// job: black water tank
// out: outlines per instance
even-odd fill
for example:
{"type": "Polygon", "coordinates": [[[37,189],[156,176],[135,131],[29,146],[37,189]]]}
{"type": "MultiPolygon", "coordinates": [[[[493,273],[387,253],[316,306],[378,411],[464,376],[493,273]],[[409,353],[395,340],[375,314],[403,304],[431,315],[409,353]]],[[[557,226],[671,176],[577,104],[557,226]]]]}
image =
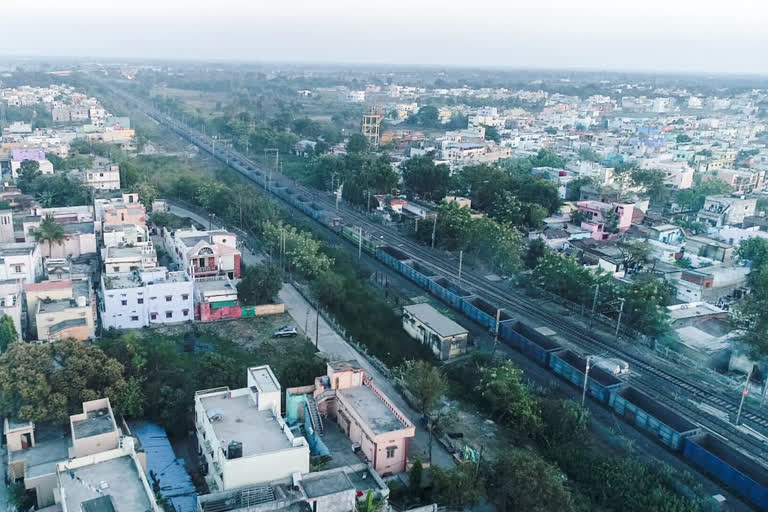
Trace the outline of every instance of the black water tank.
{"type": "Polygon", "coordinates": [[[231,441],[228,445],[227,454],[227,459],[232,459],[241,458],[243,454],[243,449],[242,442],[236,441],[231,441]]]}

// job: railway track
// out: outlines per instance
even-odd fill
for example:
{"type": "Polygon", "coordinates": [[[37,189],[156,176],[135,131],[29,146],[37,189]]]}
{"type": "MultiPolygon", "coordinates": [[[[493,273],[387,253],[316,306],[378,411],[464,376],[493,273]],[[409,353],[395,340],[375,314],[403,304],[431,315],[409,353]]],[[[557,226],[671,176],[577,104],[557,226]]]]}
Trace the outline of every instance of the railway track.
{"type": "MultiPolygon", "coordinates": [[[[616,345],[605,342],[584,329],[560,316],[545,312],[536,303],[518,296],[471,270],[463,269],[460,285],[510,311],[516,311],[554,327],[571,342],[591,354],[616,356],[628,361],[637,374],[630,383],[675,410],[684,410],[687,417],[734,444],[751,457],[768,460],[768,443],[723,419],[703,411],[699,404],[722,411],[729,416],[737,414],[739,398],[711,390],[674,373],[674,369],[661,368],[667,364],[656,360],[657,366],[616,345]]],[[[371,222],[367,216],[345,205],[336,210],[335,200],[328,194],[297,184],[283,176],[260,168],[259,164],[227,147],[217,149],[214,140],[157,110],[146,102],[112,87],[107,82],[97,80],[126,100],[137,105],[149,117],[166,126],[201,149],[217,158],[267,190],[275,186],[288,186],[312,200],[329,212],[335,212],[347,224],[362,226],[367,233],[382,234],[384,243],[402,248],[417,260],[435,270],[438,275],[454,280],[458,278],[458,266],[435,251],[416,243],[393,229],[371,222]]],[[[762,436],[768,436],[768,415],[746,403],[742,412],[743,423],[762,436]]]]}

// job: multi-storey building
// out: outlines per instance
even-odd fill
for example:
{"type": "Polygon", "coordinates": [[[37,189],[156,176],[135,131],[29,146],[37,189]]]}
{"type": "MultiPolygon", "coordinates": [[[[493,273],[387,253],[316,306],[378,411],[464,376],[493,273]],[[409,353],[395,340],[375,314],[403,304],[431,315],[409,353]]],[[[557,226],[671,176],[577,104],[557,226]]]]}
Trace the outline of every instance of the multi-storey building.
{"type": "Polygon", "coordinates": [[[194,284],[184,271],[168,272],[164,266],[148,270],[106,275],[102,275],[101,286],[101,317],[103,327],[120,329],[144,327],[153,324],[177,323],[192,320],[194,316],[194,284]]]}
{"type": "Polygon", "coordinates": [[[11,279],[16,280],[20,280],[25,283],[34,283],[38,277],[42,274],[42,258],[39,244],[23,242],[24,243],[0,243],[0,281],[11,279]]]}
{"type": "Polygon", "coordinates": [[[304,437],[296,437],[281,416],[281,387],[269,366],[250,367],[247,372],[247,387],[233,390],[226,387],[199,391],[195,395],[195,422],[200,452],[204,458],[207,469],[207,481],[212,492],[228,490],[238,487],[292,476],[295,473],[305,473],[309,471],[309,446],[304,437]]]}
{"type": "Polygon", "coordinates": [[[68,338],[83,340],[93,338],[95,334],[96,301],[90,285],[90,278],[78,278],[73,280],[59,281],[48,281],[24,285],[27,298],[27,312],[32,315],[29,331],[36,333],[36,340],[51,341],[68,338]]]}
{"type": "Polygon", "coordinates": [[[107,199],[96,199],[95,206],[96,219],[102,226],[111,225],[136,224],[142,226],[146,226],[146,210],[139,200],[137,193],[123,193],[120,197],[107,199]]]}
{"type": "Polygon", "coordinates": [[[104,273],[107,275],[119,274],[150,269],[157,267],[157,254],[154,247],[150,241],[141,245],[133,246],[128,245],[110,246],[102,248],[102,257],[104,273]]]}
{"type": "Polygon", "coordinates": [[[168,231],[164,229],[163,233],[166,246],[174,259],[182,268],[189,269],[189,273],[194,277],[225,275],[230,279],[240,278],[241,254],[237,247],[237,235],[223,230],[200,231],[195,229],[168,231]]]}

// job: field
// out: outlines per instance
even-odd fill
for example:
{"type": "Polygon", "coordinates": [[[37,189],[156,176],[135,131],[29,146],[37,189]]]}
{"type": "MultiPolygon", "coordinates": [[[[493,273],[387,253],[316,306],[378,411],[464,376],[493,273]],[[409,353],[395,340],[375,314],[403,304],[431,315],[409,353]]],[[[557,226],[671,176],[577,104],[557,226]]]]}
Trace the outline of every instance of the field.
{"type": "Polygon", "coordinates": [[[217,108],[219,108],[228,101],[229,96],[223,93],[206,92],[193,90],[169,88],[167,87],[156,86],[151,89],[150,93],[151,97],[168,97],[177,99],[183,101],[186,109],[191,113],[195,112],[209,116],[213,116],[220,113],[217,108]]]}

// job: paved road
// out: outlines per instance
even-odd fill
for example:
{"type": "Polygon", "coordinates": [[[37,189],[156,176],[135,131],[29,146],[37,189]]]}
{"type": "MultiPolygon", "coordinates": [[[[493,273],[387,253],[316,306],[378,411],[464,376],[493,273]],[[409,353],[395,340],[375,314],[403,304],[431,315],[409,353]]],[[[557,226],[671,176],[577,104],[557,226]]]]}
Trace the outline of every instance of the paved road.
{"type": "MultiPolygon", "coordinates": [[[[420,415],[409,406],[401,395],[388,380],[359,353],[342,338],[321,316],[317,325],[319,329],[319,351],[344,359],[357,359],[381,390],[385,392],[400,410],[407,415],[416,426],[416,436],[411,444],[410,452],[412,456],[420,453],[424,461],[428,452],[428,435],[419,422],[420,415]]],[[[316,320],[316,311],[292,285],[286,284],[280,292],[279,297],[285,304],[287,310],[301,330],[307,325],[310,338],[314,339],[316,320]]],[[[445,448],[435,441],[433,445],[433,463],[445,467],[454,466],[454,460],[445,448]]],[[[209,218],[181,207],[168,200],[172,214],[191,218],[205,226],[209,225],[209,218]]],[[[264,262],[264,256],[241,247],[244,262],[248,265],[264,262]]],[[[213,229],[226,229],[214,221],[212,225],[213,229]]]]}
{"type": "MultiPolygon", "coordinates": [[[[374,382],[416,426],[416,436],[412,441],[409,450],[410,456],[421,454],[422,459],[426,461],[428,450],[428,435],[418,420],[420,415],[409,406],[404,399],[389,381],[359,353],[352,347],[320,316],[317,326],[319,326],[318,349],[322,352],[345,359],[357,359],[368,375],[373,378],[374,382]]],[[[302,330],[308,323],[308,336],[314,340],[317,319],[316,311],[292,285],[286,284],[279,293],[279,297],[285,304],[287,310],[302,330]]],[[[454,461],[451,455],[436,440],[433,444],[433,463],[445,467],[454,466],[454,461]]]]}

